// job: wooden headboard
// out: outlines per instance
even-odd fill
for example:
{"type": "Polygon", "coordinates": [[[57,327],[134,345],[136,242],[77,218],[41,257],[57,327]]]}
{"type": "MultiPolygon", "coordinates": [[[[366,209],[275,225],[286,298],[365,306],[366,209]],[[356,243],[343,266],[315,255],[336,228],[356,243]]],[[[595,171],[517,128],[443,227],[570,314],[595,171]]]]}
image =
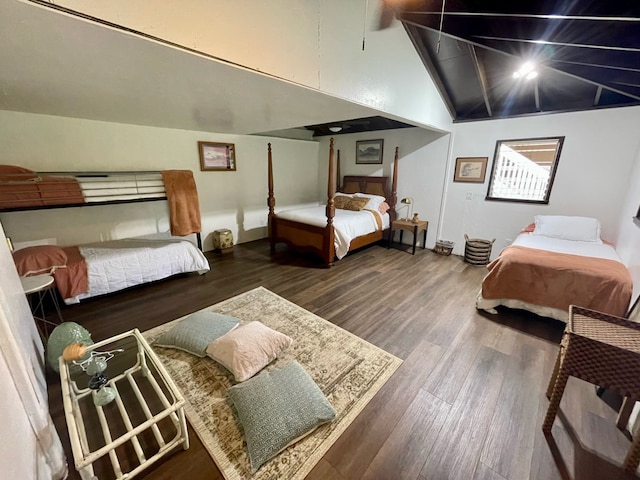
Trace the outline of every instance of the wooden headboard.
{"type": "Polygon", "coordinates": [[[344,176],[341,191],[343,193],[357,193],[359,192],[384,196],[389,201],[392,192],[389,189],[389,178],[385,176],[344,176]]]}

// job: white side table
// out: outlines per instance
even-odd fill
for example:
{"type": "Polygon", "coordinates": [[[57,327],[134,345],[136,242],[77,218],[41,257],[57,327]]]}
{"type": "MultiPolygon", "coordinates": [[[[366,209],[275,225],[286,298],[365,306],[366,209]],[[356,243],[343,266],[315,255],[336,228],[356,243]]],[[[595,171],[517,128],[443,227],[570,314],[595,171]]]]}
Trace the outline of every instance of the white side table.
{"type": "MultiPolygon", "coordinates": [[[[53,286],[54,280],[53,276],[46,274],[31,276],[20,278],[24,293],[28,297],[34,319],[43,323],[45,327],[45,335],[47,332],[46,325],[58,326],[57,324],[46,319],[44,308],[44,300],[47,290],[53,302],[60,322],[64,322],[53,286]]],[[[41,335],[46,338],[42,331],[40,331],[41,335]]]]}
{"type": "Polygon", "coordinates": [[[189,446],[188,431],[184,410],[185,400],[159,359],[137,329],[98,342],[88,347],[89,352],[120,350],[108,363],[103,375],[108,379],[106,386],[115,390],[115,399],[112,403],[102,406],[95,404],[96,391],[89,388],[90,377],[78,365],[59,357],[61,385],[64,409],[75,467],[83,480],[96,480],[106,478],[121,480],[129,480],[167,454],[180,448],[186,450],[189,446]]]}

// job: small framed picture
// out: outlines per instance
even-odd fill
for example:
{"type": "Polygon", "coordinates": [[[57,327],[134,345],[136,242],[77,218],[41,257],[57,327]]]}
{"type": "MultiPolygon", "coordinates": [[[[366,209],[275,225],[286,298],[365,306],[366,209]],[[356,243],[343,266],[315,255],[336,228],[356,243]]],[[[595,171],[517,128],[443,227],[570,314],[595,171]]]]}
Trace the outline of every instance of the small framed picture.
{"type": "Polygon", "coordinates": [[[199,141],[198,143],[201,171],[236,171],[236,165],[235,144],[222,143],[205,142],[199,141]]]}
{"type": "Polygon", "coordinates": [[[383,142],[382,138],[377,140],[370,140],[356,141],[356,164],[383,164],[383,142]]]}
{"type": "Polygon", "coordinates": [[[487,168],[488,157],[458,157],[456,161],[454,177],[454,182],[462,182],[483,183],[485,179],[486,168],[487,168]]]}

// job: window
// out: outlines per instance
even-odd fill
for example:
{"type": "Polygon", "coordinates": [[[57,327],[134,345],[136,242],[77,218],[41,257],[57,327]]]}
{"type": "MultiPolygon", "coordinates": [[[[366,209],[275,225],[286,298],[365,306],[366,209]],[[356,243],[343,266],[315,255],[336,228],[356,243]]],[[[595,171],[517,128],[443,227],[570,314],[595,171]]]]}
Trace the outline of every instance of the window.
{"type": "Polygon", "coordinates": [[[550,138],[543,138],[497,141],[486,200],[510,201],[548,204],[551,190],[559,159],[564,137],[554,137],[550,138]]]}

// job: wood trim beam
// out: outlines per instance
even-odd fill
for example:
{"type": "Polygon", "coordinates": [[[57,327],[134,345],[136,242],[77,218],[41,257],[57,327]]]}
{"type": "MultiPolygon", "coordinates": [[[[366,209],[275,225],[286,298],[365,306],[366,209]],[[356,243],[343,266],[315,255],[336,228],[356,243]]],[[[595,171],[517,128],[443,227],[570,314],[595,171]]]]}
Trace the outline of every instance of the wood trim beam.
{"type": "Polygon", "coordinates": [[[599,104],[602,92],[602,86],[598,86],[596,92],[593,103],[594,107],[595,106],[599,104]]]}
{"type": "Polygon", "coordinates": [[[478,79],[480,84],[485,105],[488,114],[491,118],[493,115],[488,94],[486,75],[485,71],[484,66],[479,59],[474,45],[469,44],[469,49],[473,62],[478,79]]]}

